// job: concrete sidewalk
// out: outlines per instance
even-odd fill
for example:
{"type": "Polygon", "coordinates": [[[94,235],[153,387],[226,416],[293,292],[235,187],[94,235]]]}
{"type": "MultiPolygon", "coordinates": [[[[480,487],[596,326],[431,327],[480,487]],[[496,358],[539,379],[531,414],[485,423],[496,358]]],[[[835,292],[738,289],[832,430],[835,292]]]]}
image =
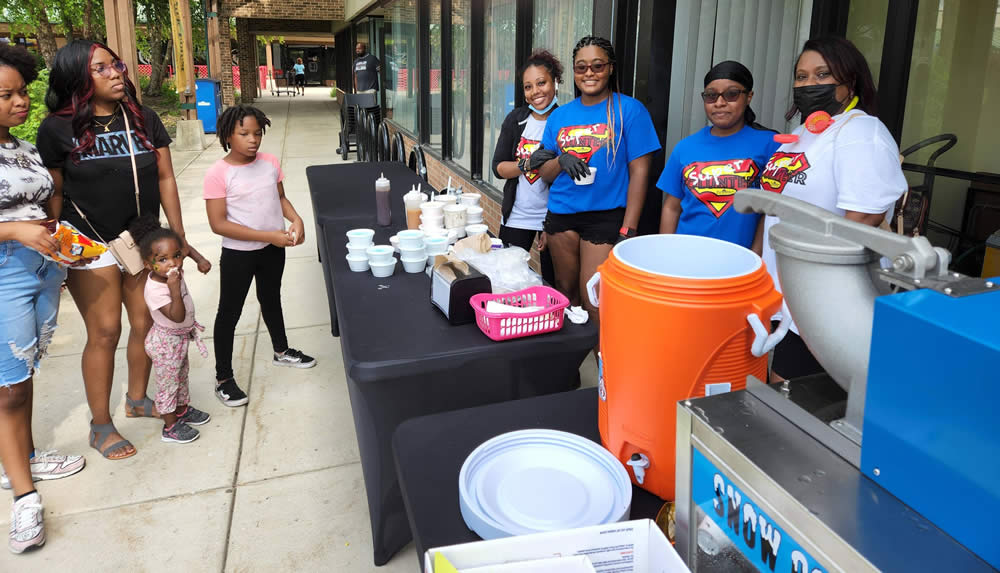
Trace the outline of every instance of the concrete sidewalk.
{"type": "MultiPolygon", "coordinates": [[[[63,296],[58,331],[35,382],[34,433],[37,446],[86,455],[87,467],[74,477],[36,484],[44,499],[47,542],[40,550],[17,556],[0,550],[0,571],[194,571],[415,571],[418,563],[412,545],[381,569],[373,567],[368,512],[339,342],[331,336],[324,283],[316,255],[313,218],[305,174],[305,166],[337,162],[339,119],[328,88],[308,88],[306,97],[265,97],[257,104],[272,119],[261,149],[282,159],[287,195],[306,223],[307,243],[289,250],[283,285],[283,305],[290,344],[317,358],[318,366],[309,370],[279,368],[270,364],[271,345],[254,295],[249,296],[237,329],[234,359],[237,380],[251,398],[248,407],[226,408],[213,396],[214,358],[204,359],[191,347],[191,403],[213,415],[199,440],[185,446],[160,442],[161,422],[149,419],[127,419],[123,411],[125,352],[118,352],[112,401],[115,425],[138,449],[138,455],[123,461],[107,461],[87,445],[89,415],[79,368],[85,337],[84,324],[68,293],[63,296]]],[[[210,231],[201,194],[204,173],[223,153],[217,142],[201,153],[172,152],[188,239],[216,265],[221,241],[210,231]]],[[[203,277],[189,264],[187,278],[209,348],[219,289],[218,268],[203,277]]],[[[9,509],[0,509],[3,532],[8,528],[9,509]]],[[[123,316],[122,349],[127,339],[128,325],[123,316]]]]}
{"type": "MultiPolygon", "coordinates": [[[[74,477],[36,484],[44,500],[47,541],[42,549],[18,556],[0,549],[0,572],[71,571],[313,572],[318,571],[395,573],[420,570],[412,543],[381,568],[373,567],[369,516],[339,341],[331,336],[325,286],[317,259],[313,217],[305,172],[308,165],[338,163],[339,114],[327,88],[307,88],[306,97],[265,97],[256,104],[272,119],[261,149],[282,159],[285,192],[305,222],[306,243],[289,251],[283,283],[283,308],[290,345],[316,357],[318,366],[305,371],[272,366],[271,346],[254,294],[249,295],[236,331],[233,362],[238,382],[251,398],[248,407],[226,408],[214,396],[214,357],[202,358],[193,346],[190,353],[192,404],[212,415],[199,440],[187,445],[161,443],[159,420],[125,418],[123,408],[126,364],[123,350],[117,353],[115,385],[111,399],[115,425],[139,450],[136,456],[122,461],[107,461],[87,445],[89,415],[80,370],[81,354],[86,337],[83,322],[68,292],[63,295],[58,330],[35,383],[34,432],[36,447],[86,455],[87,467],[74,477]]],[[[221,241],[209,228],[201,194],[204,172],[224,154],[216,141],[205,152],[172,152],[188,240],[217,265],[221,241]]],[[[189,262],[186,277],[209,348],[219,291],[218,267],[203,277],[189,262]]],[[[581,369],[585,387],[596,384],[596,367],[589,357],[581,369]]],[[[0,507],[1,530],[8,528],[9,510],[0,507]]],[[[127,340],[128,326],[124,316],[120,350],[127,340]]]]}

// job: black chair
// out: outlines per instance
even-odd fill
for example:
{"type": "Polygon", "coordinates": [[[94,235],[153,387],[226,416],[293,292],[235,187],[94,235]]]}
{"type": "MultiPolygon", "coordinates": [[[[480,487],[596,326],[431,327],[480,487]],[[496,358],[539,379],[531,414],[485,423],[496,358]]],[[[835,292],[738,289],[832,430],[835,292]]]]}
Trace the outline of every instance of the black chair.
{"type": "Polygon", "coordinates": [[[349,159],[349,155],[352,150],[357,150],[358,138],[358,132],[357,128],[359,109],[364,109],[370,113],[372,109],[378,110],[375,94],[368,93],[364,94],[345,94],[340,109],[341,130],[340,135],[340,145],[337,149],[337,153],[345,160],[349,159]]]}
{"type": "Polygon", "coordinates": [[[379,124],[378,132],[377,161],[390,161],[391,159],[390,139],[388,126],[383,122],[379,124]]]}
{"type": "Polygon", "coordinates": [[[428,181],[428,175],[424,153],[423,152],[421,146],[418,145],[413,147],[409,155],[408,166],[411,169],[426,182],[428,181]]]}
{"type": "Polygon", "coordinates": [[[369,121],[367,127],[367,133],[365,155],[365,160],[369,162],[377,161],[378,151],[378,141],[377,134],[378,126],[373,117],[369,116],[369,121]]]}
{"type": "Polygon", "coordinates": [[[405,148],[403,138],[400,132],[395,132],[392,139],[392,150],[391,148],[392,155],[391,160],[400,162],[401,163],[405,163],[406,159],[405,148]]]}
{"type": "Polygon", "coordinates": [[[368,110],[362,108],[358,110],[358,161],[367,161],[368,153],[368,123],[370,120],[368,116],[368,110]]]}

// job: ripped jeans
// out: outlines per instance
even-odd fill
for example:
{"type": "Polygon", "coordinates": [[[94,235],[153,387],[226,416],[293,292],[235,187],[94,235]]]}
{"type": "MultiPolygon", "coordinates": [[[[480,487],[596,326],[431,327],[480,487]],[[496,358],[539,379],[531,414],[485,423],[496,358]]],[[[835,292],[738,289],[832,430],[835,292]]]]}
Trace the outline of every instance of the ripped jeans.
{"type": "Polygon", "coordinates": [[[66,276],[66,269],[58,264],[42,257],[39,253],[15,241],[2,241],[0,245],[0,387],[10,386],[24,381],[32,377],[47,349],[55,330],[60,297],[60,286],[66,276]]]}

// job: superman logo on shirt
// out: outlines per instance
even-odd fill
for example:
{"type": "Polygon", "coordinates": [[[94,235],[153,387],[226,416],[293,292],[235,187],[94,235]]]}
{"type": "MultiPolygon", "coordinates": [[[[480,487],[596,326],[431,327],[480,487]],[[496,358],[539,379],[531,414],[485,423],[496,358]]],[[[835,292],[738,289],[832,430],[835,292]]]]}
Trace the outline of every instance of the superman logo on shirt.
{"type": "Polygon", "coordinates": [[[733,205],[733,197],[738,190],[748,188],[760,172],[759,166],[751,159],[733,159],[714,161],[694,162],[686,166],[682,171],[685,184],[692,194],[700,200],[716,218],[720,217],[733,205]]]}
{"type": "MultiPolygon", "coordinates": [[[[539,146],[540,141],[521,137],[516,149],[515,157],[518,159],[528,159],[530,156],[539,146]]],[[[524,173],[526,180],[530,183],[537,181],[540,176],[537,169],[524,173]]]]}
{"type": "Polygon", "coordinates": [[[589,124],[563,127],[557,133],[557,143],[562,153],[569,153],[589,162],[590,158],[601,148],[606,144],[609,135],[607,124],[589,124]]]}
{"type": "Polygon", "coordinates": [[[761,189],[778,193],[782,193],[784,188],[789,181],[798,184],[804,184],[806,180],[806,171],[811,167],[804,153],[791,153],[778,151],[772,156],[766,166],[760,180],[761,189]]]}

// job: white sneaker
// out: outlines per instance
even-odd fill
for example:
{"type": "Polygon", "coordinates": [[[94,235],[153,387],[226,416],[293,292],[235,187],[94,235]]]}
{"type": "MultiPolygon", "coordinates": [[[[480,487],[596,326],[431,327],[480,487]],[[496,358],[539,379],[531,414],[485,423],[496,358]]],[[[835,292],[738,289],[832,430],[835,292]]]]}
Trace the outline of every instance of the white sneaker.
{"type": "Polygon", "coordinates": [[[9,548],[13,553],[18,554],[32,547],[44,545],[45,539],[43,517],[43,509],[40,496],[36,491],[14,502],[11,514],[9,548]]]}
{"type": "MultiPolygon", "coordinates": [[[[76,473],[83,469],[85,465],[85,459],[78,455],[62,455],[55,450],[41,451],[35,450],[35,456],[29,461],[30,469],[33,481],[52,480],[67,477],[76,473]]],[[[11,489],[10,481],[5,471],[0,474],[0,488],[11,489]]]]}

